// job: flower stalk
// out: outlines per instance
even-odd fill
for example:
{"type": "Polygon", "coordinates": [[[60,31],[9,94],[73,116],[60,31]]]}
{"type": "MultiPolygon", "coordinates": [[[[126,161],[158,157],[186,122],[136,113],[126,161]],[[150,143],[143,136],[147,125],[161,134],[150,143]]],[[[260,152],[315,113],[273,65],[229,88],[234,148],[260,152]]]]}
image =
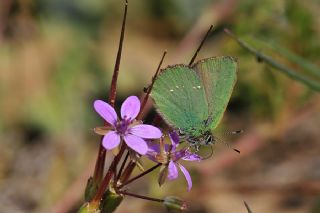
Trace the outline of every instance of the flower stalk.
{"type": "MultiPolygon", "coordinates": [[[[109,102],[114,108],[116,96],[117,81],[119,73],[121,58],[122,49],[124,38],[125,29],[126,21],[127,16],[128,4],[127,0],[126,0],[125,5],[124,13],[121,31],[119,45],[116,60],[110,88],[109,95],[109,102]]],[[[95,167],[93,178],[93,182],[97,184],[100,184],[101,180],[102,180],[104,167],[105,165],[106,151],[102,145],[102,143],[103,137],[101,137],[100,145],[95,167]]]]}

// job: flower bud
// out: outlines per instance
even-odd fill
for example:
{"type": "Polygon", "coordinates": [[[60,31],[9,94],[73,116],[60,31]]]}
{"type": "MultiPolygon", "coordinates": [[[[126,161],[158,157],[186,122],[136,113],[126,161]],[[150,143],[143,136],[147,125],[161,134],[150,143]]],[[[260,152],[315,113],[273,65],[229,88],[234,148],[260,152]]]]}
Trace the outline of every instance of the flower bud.
{"type": "Polygon", "coordinates": [[[186,202],[176,197],[172,196],[169,196],[165,198],[163,203],[169,212],[177,213],[180,212],[187,210],[188,207],[186,202]]]}
{"type": "Polygon", "coordinates": [[[90,177],[87,182],[86,189],[85,188],[85,193],[84,198],[85,196],[85,201],[89,202],[92,199],[96,192],[98,188],[98,184],[94,181],[92,177],[90,177]]]}
{"type": "Polygon", "coordinates": [[[111,189],[108,189],[104,194],[101,202],[100,207],[102,213],[110,213],[115,211],[118,206],[119,206],[123,199],[123,195],[120,195],[116,193],[111,189]]]}
{"type": "Polygon", "coordinates": [[[100,203],[96,202],[91,203],[87,202],[88,203],[84,203],[80,208],[78,211],[78,213],[100,213],[99,204],[100,203]]]}

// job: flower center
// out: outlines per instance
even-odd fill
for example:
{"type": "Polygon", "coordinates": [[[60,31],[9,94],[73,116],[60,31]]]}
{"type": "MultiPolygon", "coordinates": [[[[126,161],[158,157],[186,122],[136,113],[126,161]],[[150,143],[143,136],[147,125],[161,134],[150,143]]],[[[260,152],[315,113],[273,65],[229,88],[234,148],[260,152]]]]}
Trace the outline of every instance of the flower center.
{"type": "Polygon", "coordinates": [[[123,120],[117,122],[116,129],[117,133],[121,135],[125,135],[127,132],[128,128],[131,123],[131,120],[129,119],[124,118],[123,120]]]}

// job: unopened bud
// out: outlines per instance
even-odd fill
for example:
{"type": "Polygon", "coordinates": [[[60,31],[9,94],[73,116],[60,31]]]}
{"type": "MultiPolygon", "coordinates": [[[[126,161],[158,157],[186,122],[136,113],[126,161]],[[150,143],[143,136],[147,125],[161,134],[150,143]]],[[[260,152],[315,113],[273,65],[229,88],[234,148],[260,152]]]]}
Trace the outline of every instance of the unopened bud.
{"type": "Polygon", "coordinates": [[[115,211],[118,206],[119,206],[123,199],[123,195],[122,195],[115,193],[113,189],[108,189],[104,194],[100,205],[101,213],[110,213],[115,211]]]}
{"type": "Polygon", "coordinates": [[[175,213],[182,212],[188,209],[188,207],[186,202],[176,197],[172,196],[169,196],[165,198],[163,203],[169,212],[175,213]]]}
{"type": "Polygon", "coordinates": [[[98,185],[96,181],[94,181],[92,177],[90,177],[87,182],[86,188],[85,191],[85,201],[89,202],[92,199],[96,192],[98,188],[98,185]]]}
{"type": "Polygon", "coordinates": [[[86,202],[88,203],[84,203],[80,208],[77,213],[100,213],[99,204],[98,202],[92,202],[94,203],[86,202]]]}

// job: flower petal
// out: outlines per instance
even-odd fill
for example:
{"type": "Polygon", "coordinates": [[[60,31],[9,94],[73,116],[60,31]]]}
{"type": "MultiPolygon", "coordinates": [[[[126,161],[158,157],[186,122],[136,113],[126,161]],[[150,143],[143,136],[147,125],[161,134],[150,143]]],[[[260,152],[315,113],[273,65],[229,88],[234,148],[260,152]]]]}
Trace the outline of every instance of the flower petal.
{"type": "Polygon", "coordinates": [[[135,96],[130,96],[124,101],[121,107],[121,116],[123,120],[124,118],[132,120],[136,118],[140,110],[140,100],[135,96]]]}
{"type": "Polygon", "coordinates": [[[181,158],[184,160],[189,161],[201,161],[202,159],[202,157],[194,153],[189,152],[191,151],[186,151],[184,155],[185,156],[181,158]]]}
{"type": "Polygon", "coordinates": [[[179,135],[174,131],[170,132],[169,131],[169,135],[172,145],[176,147],[179,145],[180,139],[179,135]]]}
{"type": "Polygon", "coordinates": [[[149,141],[146,141],[148,146],[148,150],[146,154],[147,157],[151,160],[155,162],[157,162],[156,157],[157,153],[158,155],[160,151],[159,144],[149,141]]]}
{"type": "Polygon", "coordinates": [[[178,164],[180,168],[186,179],[188,186],[187,190],[190,191],[192,187],[192,180],[190,175],[186,168],[184,167],[180,164],[178,164]]]}
{"type": "Polygon", "coordinates": [[[129,130],[131,134],[138,136],[142,138],[151,139],[156,139],[161,137],[162,136],[162,132],[158,128],[151,125],[141,124],[139,125],[137,125],[130,128],[129,130]]]}
{"type": "Polygon", "coordinates": [[[106,134],[103,138],[103,147],[108,150],[111,149],[112,149],[119,145],[120,141],[120,136],[114,131],[110,131],[110,132],[106,134]]]}
{"type": "Polygon", "coordinates": [[[124,136],[124,139],[127,145],[132,149],[142,155],[145,155],[147,153],[148,149],[147,143],[141,138],[137,136],[130,134],[128,134],[124,136]]]}
{"type": "Polygon", "coordinates": [[[113,126],[115,126],[117,121],[117,115],[113,107],[107,103],[101,100],[98,100],[94,101],[94,108],[96,112],[110,124],[113,126]]]}
{"type": "Polygon", "coordinates": [[[173,180],[177,178],[178,176],[178,170],[174,162],[172,161],[170,161],[168,167],[168,176],[167,176],[169,180],[173,180]]]}

